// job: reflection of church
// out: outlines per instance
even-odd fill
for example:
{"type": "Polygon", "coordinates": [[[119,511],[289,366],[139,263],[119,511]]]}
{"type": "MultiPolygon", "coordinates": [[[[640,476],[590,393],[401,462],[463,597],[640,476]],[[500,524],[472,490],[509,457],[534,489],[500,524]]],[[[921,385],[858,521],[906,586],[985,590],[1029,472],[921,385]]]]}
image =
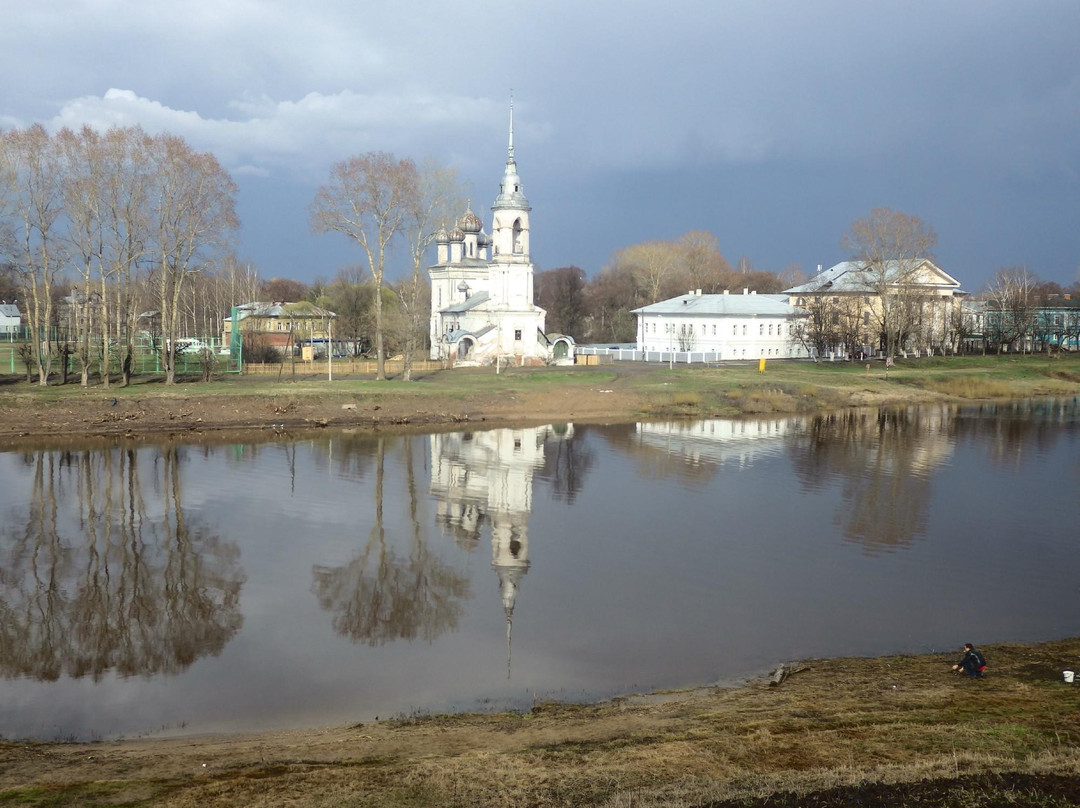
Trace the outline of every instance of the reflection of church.
{"type": "Polygon", "coordinates": [[[545,464],[545,442],[572,439],[573,425],[546,426],[517,429],[497,429],[488,431],[435,434],[430,437],[432,462],[431,491],[437,502],[437,520],[466,550],[478,546],[485,524],[491,524],[492,566],[496,573],[507,626],[508,666],[512,620],[518,589],[529,567],[528,546],[528,521],[532,506],[533,474],[545,464]]]}
{"type": "Polygon", "coordinates": [[[573,361],[573,340],[569,336],[544,334],[546,312],[534,303],[534,268],[530,255],[530,205],[526,199],[514,156],[512,111],[511,107],[508,155],[499,194],[493,205],[492,236],[483,231],[481,219],[469,208],[449,232],[443,227],[436,233],[437,263],[428,269],[432,281],[430,329],[431,359],[445,359],[457,365],[489,364],[498,361],[516,364],[560,363],[573,361]]]}

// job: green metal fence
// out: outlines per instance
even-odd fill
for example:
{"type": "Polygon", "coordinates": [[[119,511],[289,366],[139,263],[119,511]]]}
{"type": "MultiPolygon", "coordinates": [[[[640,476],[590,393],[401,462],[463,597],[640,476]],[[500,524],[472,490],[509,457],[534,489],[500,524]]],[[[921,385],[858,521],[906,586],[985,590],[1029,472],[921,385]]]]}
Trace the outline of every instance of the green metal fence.
{"type": "MultiPolygon", "coordinates": [[[[203,374],[205,361],[212,363],[212,373],[239,373],[241,369],[240,344],[231,345],[216,338],[198,339],[187,338],[177,341],[175,369],[178,375],[203,374]]],[[[28,345],[25,334],[2,334],[0,338],[0,375],[26,375],[26,365],[20,353],[20,347],[28,345]]],[[[161,350],[143,342],[138,342],[135,347],[132,373],[139,375],[164,375],[161,350]]],[[[117,374],[121,371],[122,363],[118,352],[114,350],[110,355],[109,362],[110,373],[117,374]]],[[[73,354],[67,357],[68,374],[80,373],[81,363],[73,354]]],[[[55,354],[54,348],[53,372],[59,375],[61,357],[55,354]]],[[[100,369],[99,362],[94,362],[94,373],[100,369]]]]}

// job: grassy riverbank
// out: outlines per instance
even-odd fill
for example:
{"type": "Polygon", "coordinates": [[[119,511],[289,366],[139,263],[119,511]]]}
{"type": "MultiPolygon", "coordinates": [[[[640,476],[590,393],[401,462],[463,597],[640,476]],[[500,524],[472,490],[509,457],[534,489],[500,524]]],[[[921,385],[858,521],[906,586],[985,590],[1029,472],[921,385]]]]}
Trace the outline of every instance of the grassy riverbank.
{"type": "Polygon", "coordinates": [[[197,436],[223,430],[260,430],[291,431],[328,427],[397,427],[486,422],[493,424],[566,421],[597,422],[678,416],[721,417],[811,412],[850,407],[982,400],[1080,394],[1080,356],[1037,356],[942,358],[898,361],[888,372],[882,362],[849,363],[770,362],[761,374],[755,364],[735,364],[718,367],[649,365],[639,363],[563,368],[463,369],[428,373],[411,383],[338,376],[331,382],[319,371],[280,379],[266,375],[230,377],[207,383],[190,381],[169,387],[143,378],[129,388],[67,385],[42,388],[9,378],[0,388],[0,444],[35,441],[52,436],[197,436]]]}
{"type": "Polygon", "coordinates": [[[1071,806],[1080,802],[1080,684],[1065,685],[1060,670],[1080,663],[1080,638],[1043,644],[986,646],[990,672],[984,680],[970,680],[948,672],[956,654],[801,661],[802,670],[775,687],[763,680],[732,688],[709,688],[620,699],[593,706],[539,704],[528,713],[409,717],[324,730],[84,744],[0,743],[0,806],[165,806],[173,808],[228,806],[542,806],[733,806],[859,805],[922,806],[1071,806]]]}

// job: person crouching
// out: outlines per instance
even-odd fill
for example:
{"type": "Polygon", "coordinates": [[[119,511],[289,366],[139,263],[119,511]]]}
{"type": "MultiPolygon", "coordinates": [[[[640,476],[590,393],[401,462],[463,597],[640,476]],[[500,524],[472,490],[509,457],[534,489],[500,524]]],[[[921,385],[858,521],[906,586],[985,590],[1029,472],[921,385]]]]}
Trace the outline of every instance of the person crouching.
{"type": "Polygon", "coordinates": [[[986,667],[986,663],[982,654],[970,643],[965,643],[963,647],[964,655],[960,661],[952,666],[952,670],[957,673],[963,673],[972,678],[979,678],[983,677],[986,667]]]}

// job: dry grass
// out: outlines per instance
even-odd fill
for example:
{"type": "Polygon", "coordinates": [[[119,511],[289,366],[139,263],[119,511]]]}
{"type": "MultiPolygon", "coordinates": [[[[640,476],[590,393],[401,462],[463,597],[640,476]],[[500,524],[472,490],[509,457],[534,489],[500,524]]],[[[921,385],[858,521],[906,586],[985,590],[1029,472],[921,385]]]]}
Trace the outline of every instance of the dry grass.
{"type": "Polygon", "coordinates": [[[1065,806],[1080,798],[1068,789],[1080,779],[1080,687],[1063,684],[1059,669],[1080,657],[1080,639],[1030,646],[986,647],[992,674],[975,682],[948,674],[950,655],[904,658],[818,660],[777,688],[761,682],[734,689],[703,688],[644,699],[630,697],[598,705],[538,705],[531,713],[421,717],[339,729],[232,738],[182,739],[89,745],[0,745],[0,805],[64,806],[137,805],[206,808],[217,806],[532,806],[792,806],[811,799],[823,806],[888,802],[893,805],[1007,804],[986,801],[993,795],[1012,794],[1012,804],[1065,806]]]}
{"type": "Polygon", "coordinates": [[[911,379],[908,383],[925,390],[951,397],[969,399],[990,399],[1007,398],[1015,395],[1015,385],[1004,380],[993,378],[984,378],[970,375],[952,376],[938,376],[934,375],[911,379]]]}

